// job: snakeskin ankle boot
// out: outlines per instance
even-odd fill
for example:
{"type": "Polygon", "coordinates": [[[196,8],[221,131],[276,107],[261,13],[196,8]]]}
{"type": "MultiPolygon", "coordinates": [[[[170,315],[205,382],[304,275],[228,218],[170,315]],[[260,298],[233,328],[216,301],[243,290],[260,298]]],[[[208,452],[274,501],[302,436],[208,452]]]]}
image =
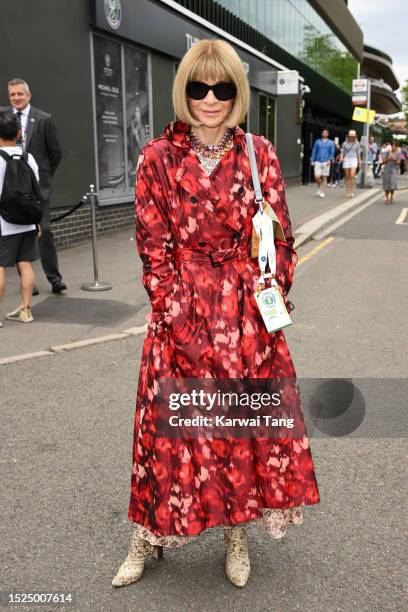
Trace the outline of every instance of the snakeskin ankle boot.
{"type": "Polygon", "coordinates": [[[244,527],[236,527],[224,529],[224,540],[226,548],[226,574],[231,583],[238,587],[243,587],[247,583],[250,573],[250,563],[247,545],[247,535],[244,527]]]}
{"type": "Polygon", "coordinates": [[[135,532],[132,538],[131,547],[125,560],[120,567],[116,575],[112,581],[112,585],[118,587],[128,585],[137,581],[140,579],[143,573],[145,562],[148,557],[154,557],[159,560],[161,560],[163,555],[163,550],[161,546],[154,546],[145,540],[138,537],[135,532]]]}

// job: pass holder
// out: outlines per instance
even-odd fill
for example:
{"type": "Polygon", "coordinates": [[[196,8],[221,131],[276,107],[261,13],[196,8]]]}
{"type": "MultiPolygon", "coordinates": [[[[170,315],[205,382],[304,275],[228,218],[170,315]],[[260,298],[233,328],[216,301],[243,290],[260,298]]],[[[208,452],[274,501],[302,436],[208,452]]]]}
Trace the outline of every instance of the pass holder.
{"type": "Polygon", "coordinates": [[[248,154],[250,163],[255,196],[255,201],[258,205],[259,209],[252,219],[254,234],[258,237],[257,251],[258,261],[261,274],[258,280],[258,284],[265,285],[265,278],[272,278],[271,286],[253,293],[268,333],[273,333],[292,324],[291,320],[275,278],[276,270],[275,221],[279,225],[281,236],[283,231],[277,218],[268,203],[264,203],[256,162],[252,134],[247,133],[246,137],[248,154]],[[273,213],[267,213],[267,206],[273,213]],[[270,272],[265,272],[268,265],[270,272]]]}
{"type": "Polygon", "coordinates": [[[275,280],[273,280],[271,287],[263,289],[254,293],[254,296],[264,322],[268,333],[274,333],[292,324],[292,321],[287,310],[282,296],[275,280]]]}

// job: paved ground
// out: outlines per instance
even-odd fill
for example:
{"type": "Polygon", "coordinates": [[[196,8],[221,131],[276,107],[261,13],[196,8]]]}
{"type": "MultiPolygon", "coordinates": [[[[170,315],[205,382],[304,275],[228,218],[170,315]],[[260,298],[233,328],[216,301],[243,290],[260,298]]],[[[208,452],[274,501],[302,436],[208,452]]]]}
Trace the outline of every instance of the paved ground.
{"type": "MultiPolygon", "coordinates": [[[[131,611],[166,612],[245,610],[284,612],[404,610],[403,570],[406,497],[403,458],[408,448],[404,439],[349,439],[313,438],[311,443],[322,502],[317,506],[306,508],[304,525],[291,527],[283,541],[270,541],[260,526],[252,525],[248,531],[252,574],[244,592],[235,588],[225,579],[222,531],[217,528],[206,532],[200,539],[180,550],[166,551],[163,562],[148,561],[145,575],[139,583],[116,591],[109,583],[128,550],[131,528],[127,520],[136,375],[141,341],[123,340],[2,368],[2,392],[8,399],[2,410],[2,479],[1,542],[1,592],[73,592],[76,610],[119,612],[131,611]]],[[[305,344],[307,338],[296,325],[289,343],[300,373],[307,374],[301,363],[314,361],[319,342],[305,344]]],[[[342,354],[334,352],[328,343],[320,357],[327,367],[308,368],[310,373],[325,376],[341,368],[339,375],[354,376],[353,362],[346,371],[342,354]]],[[[298,296],[306,294],[309,275],[299,281],[298,296]]],[[[357,347],[356,358],[363,360],[366,351],[357,347]]],[[[316,272],[323,262],[316,262],[316,272]]],[[[332,318],[341,314],[338,308],[332,318]]]]}
{"type": "MultiPolygon", "coordinates": [[[[166,551],[163,562],[148,561],[144,578],[138,583],[116,591],[109,583],[127,551],[131,530],[127,518],[133,425],[138,366],[143,335],[0,367],[1,389],[0,473],[2,496],[0,531],[0,592],[73,592],[75,605],[65,609],[117,612],[128,611],[164,612],[246,610],[282,612],[406,610],[408,593],[404,582],[406,527],[406,419],[406,380],[408,361],[405,345],[408,329],[406,310],[407,299],[408,227],[394,224],[403,207],[408,207],[408,192],[401,192],[397,205],[385,207],[380,200],[333,233],[331,239],[307,244],[299,250],[300,260],[291,297],[296,306],[293,326],[285,333],[300,378],[329,378],[341,383],[351,380],[365,393],[367,414],[362,427],[349,437],[311,436],[311,444],[322,503],[305,509],[305,524],[290,527],[284,540],[271,541],[257,524],[250,525],[249,536],[252,575],[244,591],[236,589],[224,578],[224,556],[221,529],[211,529],[194,542],[179,550],[166,551]]],[[[70,286],[69,298],[92,300],[82,311],[82,321],[68,324],[53,320],[1,331],[17,337],[37,328],[45,346],[58,339],[111,332],[144,321],[145,299],[137,281],[139,269],[134,263],[133,245],[124,241],[127,232],[105,240],[110,249],[101,248],[103,277],[114,282],[115,288],[108,296],[81,294],[74,285],[89,277],[83,263],[68,267],[74,252],[86,256],[88,245],[61,253],[70,286]],[[103,309],[95,327],[88,311],[107,299],[120,303],[117,311],[111,303],[113,324],[108,326],[103,309]],[[118,247],[125,265],[115,268],[118,247]],[[136,304],[137,313],[125,309],[136,304]]],[[[25,339],[3,352],[12,354],[27,347],[25,339]]],[[[68,299],[41,296],[37,306],[51,299],[62,305],[68,299]]],[[[31,345],[38,341],[33,331],[31,345]]]]}

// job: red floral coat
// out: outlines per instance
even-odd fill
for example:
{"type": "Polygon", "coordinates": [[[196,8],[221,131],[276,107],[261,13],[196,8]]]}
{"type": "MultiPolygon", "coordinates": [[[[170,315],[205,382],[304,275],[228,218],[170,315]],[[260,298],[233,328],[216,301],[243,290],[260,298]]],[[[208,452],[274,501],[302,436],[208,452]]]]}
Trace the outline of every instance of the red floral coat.
{"type": "MultiPolygon", "coordinates": [[[[173,439],[158,437],[153,405],[160,378],[268,378],[296,376],[283,331],[268,335],[253,296],[259,272],[258,262],[248,256],[252,229],[252,217],[257,213],[244,132],[237,126],[234,130],[234,147],[224,155],[209,178],[187,140],[188,125],[177,120],[169,124],[160,136],[146,144],[138,161],[135,210],[137,247],[143,263],[143,283],[150,297],[152,311],[143,348],[136,405],[129,519],[147,529],[156,536],[192,536],[212,526],[237,524],[261,517],[260,508],[291,508],[319,503],[320,499],[307,436],[300,439],[173,439]],[[231,258],[231,249],[241,254],[231,258]]],[[[263,195],[278,216],[286,241],[276,241],[278,281],[286,295],[290,289],[297,260],[279,164],[272,144],[262,136],[253,136],[263,195]]]]}

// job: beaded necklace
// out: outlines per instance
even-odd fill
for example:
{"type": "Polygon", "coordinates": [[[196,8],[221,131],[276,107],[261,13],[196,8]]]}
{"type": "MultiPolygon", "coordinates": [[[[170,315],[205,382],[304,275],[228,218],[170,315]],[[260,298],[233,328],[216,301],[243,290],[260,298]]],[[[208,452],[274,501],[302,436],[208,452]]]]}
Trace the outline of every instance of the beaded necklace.
{"type": "Polygon", "coordinates": [[[192,128],[188,134],[191,148],[195,151],[202,165],[208,174],[212,172],[221,159],[224,154],[234,146],[233,137],[233,131],[230,127],[226,131],[223,137],[219,143],[215,145],[206,145],[197,137],[192,128]]]}

